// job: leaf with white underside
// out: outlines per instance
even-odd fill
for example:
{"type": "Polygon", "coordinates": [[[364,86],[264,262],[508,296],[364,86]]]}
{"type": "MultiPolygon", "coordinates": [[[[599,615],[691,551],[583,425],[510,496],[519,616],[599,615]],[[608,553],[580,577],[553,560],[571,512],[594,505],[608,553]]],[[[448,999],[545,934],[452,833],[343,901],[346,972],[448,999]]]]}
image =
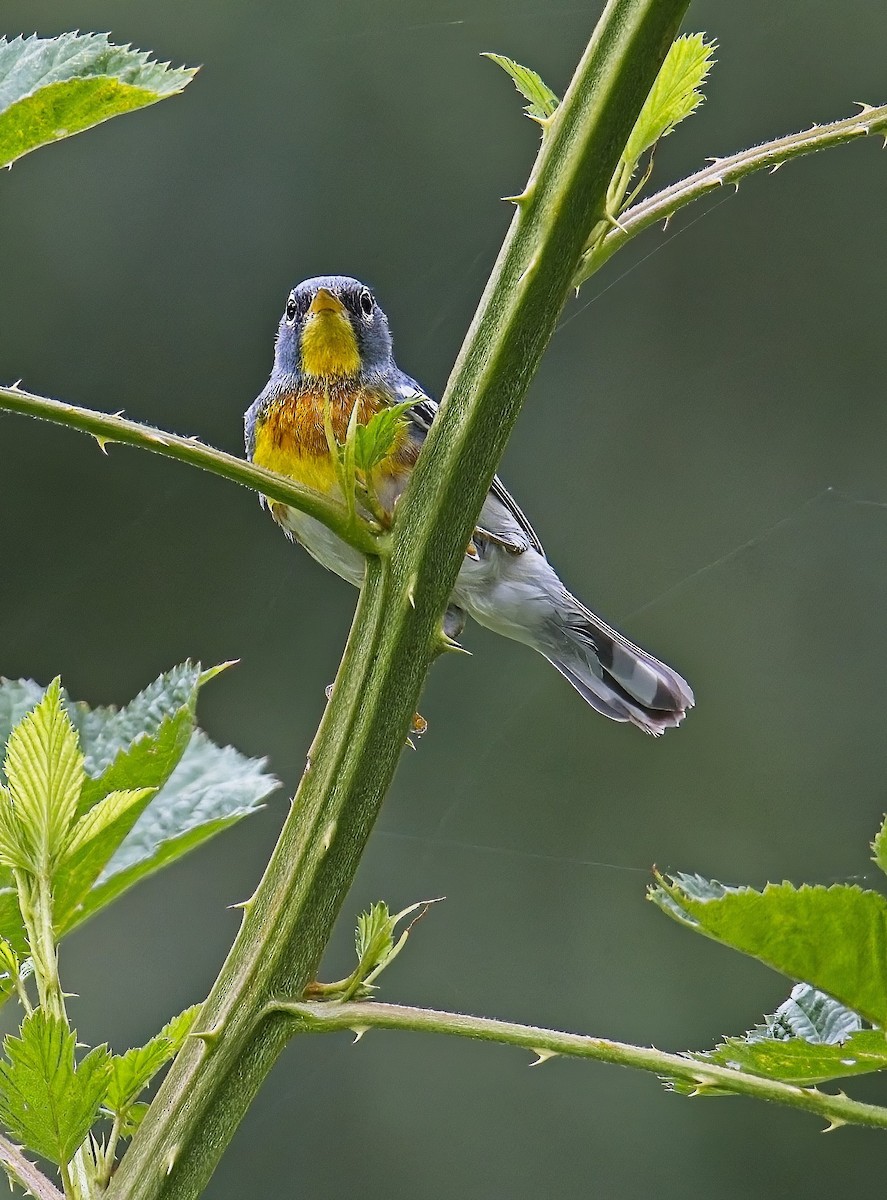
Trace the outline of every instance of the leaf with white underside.
{"type": "MultiPolygon", "coordinates": [[[[687,1058],[802,1086],[811,1086],[841,1078],[887,1069],[887,1039],[880,1029],[865,1028],[861,1016],[808,984],[802,983],[793,987],[790,998],[760,1024],[742,1037],[729,1037],[709,1052],[687,1052],[687,1058]]],[[[685,1080],[670,1078],[665,1081],[669,1089],[685,1095],[729,1095],[729,1087],[697,1086],[685,1080]]]]}
{"type": "Polygon", "coordinates": [[[36,36],[0,39],[0,166],[8,165],[34,149],[72,135],[115,116],[155,103],[182,91],[194,76],[195,70],[171,68],[169,64],[151,61],[147,53],[111,44],[106,34],[66,33],[50,39],[36,36]]]}
{"type": "Polygon", "coordinates": [[[107,1087],[111,1068],[107,1048],[102,1045],[89,1052],[78,1065],[75,1060],[76,1033],[68,1029],[64,1020],[38,1009],[23,1020],[20,1037],[7,1036],[3,1045],[8,1059],[0,1062],[0,1118],[14,1137],[32,1151],[60,1165],[68,1163],[86,1136],[97,1115],[107,1087]]]}

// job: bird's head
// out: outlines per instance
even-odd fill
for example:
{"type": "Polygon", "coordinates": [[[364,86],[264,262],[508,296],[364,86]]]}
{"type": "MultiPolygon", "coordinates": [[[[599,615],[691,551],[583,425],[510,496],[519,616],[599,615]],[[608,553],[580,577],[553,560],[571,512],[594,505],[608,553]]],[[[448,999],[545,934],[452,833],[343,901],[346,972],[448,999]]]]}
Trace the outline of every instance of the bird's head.
{"type": "Polygon", "coordinates": [[[300,282],[289,294],[278,330],[275,353],[275,368],[285,374],[323,379],[371,378],[385,372],[391,364],[392,345],[387,319],[370,290],[358,280],[343,276],[321,276],[300,282]]]}

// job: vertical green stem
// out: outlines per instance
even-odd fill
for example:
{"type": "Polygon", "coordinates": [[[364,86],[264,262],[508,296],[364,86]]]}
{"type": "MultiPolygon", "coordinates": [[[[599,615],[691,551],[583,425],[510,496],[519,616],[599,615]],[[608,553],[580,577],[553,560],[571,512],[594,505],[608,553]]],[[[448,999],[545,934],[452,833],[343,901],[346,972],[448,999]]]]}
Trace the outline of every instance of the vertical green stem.
{"type": "Polygon", "coordinates": [[[542,147],[447,388],[442,406],[397,513],[390,559],[371,558],[336,685],[310,753],[309,764],[265,875],[244,912],[242,928],[201,1013],[201,1027],[178,1057],[109,1187],[109,1200],[183,1200],[200,1194],[247,1106],[291,1034],[292,1020],[267,1008],[273,996],[299,996],[312,979],[397,764],[428,668],[443,644],[440,621],[480,508],[529,382],[555,326],[588,233],[603,212],[607,187],[632,127],[679,26],[688,0],[609,0],[561,106],[546,127],[542,147]]]}
{"type": "Polygon", "coordinates": [[[22,871],[15,871],[15,877],[21,911],[34,966],[34,972],[40,1005],[50,1014],[61,1018],[67,1022],[66,1009],[58,971],[58,955],[53,923],[53,897],[49,877],[43,873],[33,877],[22,871]]]}

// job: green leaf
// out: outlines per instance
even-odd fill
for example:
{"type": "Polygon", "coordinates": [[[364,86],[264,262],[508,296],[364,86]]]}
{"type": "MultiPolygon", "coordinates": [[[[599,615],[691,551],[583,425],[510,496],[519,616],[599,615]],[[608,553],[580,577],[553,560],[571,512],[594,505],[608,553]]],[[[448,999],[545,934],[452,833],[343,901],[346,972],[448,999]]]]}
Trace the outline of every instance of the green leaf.
{"type": "Polygon", "coordinates": [[[66,927],[66,932],[94,914],[140,880],[181,857],[219,832],[257,809],[280,784],[265,771],[265,760],[248,759],[233,748],[216,746],[202,731],[196,730],[179,764],[167,783],[152,799],[66,927]]]}
{"type": "MultiPolygon", "coordinates": [[[[2,837],[2,846],[7,847],[14,828],[13,818],[18,825],[19,845],[28,859],[26,866],[33,871],[52,870],[65,849],[84,779],[84,760],[71,722],[61,703],[59,681],[56,677],[32,712],[25,716],[12,731],[8,740],[5,769],[9,784],[8,803],[0,806],[2,837]]],[[[6,865],[23,865],[7,860],[6,865]]]]}
{"type": "Polygon", "coordinates": [[[111,1114],[124,1118],[141,1093],[160,1069],[178,1053],[193,1026],[201,1005],[194,1005],[174,1018],[144,1046],[131,1049],[121,1055],[111,1056],[111,1072],[103,1105],[111,1114]]]}
{"type": "Polygon", "coordinates": [[[872,844],[872,848],[874,852],[873,860],[883,872],[887,873],[887,817],[886,815],[872,844]]]}
{"type": "Polygon", "coordinates": [[[711,68],[716,44],[705,40],[705,34],[687,34],[676,39],[666,57],[629,138],[621,160],[633,169],[643,154],[698,108],[704,98],[701,88],[711,68]]]}
{"type": "Polygon", "coordinates": [[[67,1029],[65,1021],[38,1009],[23,1020],[20,1037],[8,1036],[3,1043],[9,1062],[0,1062],[0,1117],[12,1135],[34,1152],[60,1165],[68,1163],[88,1133],[98,1113],[111,1070],[107,1048],[102,1045],[89,1052],[79,1064],[75,1063],[76,1033],[67,1029]]]}
{"type": "MultiPolygon", "coordinates": [[[[882,1030],[864,1029],[860,1016],[807,984],[797,984],[787,1001],[743,1038],[728,1038],[710,1052],[689,1052],[688,1058],[803,1086],[810,1086],[835,1079],[887,1069],[887,1040],[882,1030]]],[[[729,1094],[729,1087],[698,1089],[686,1080],[667,1079],[667,1087],[683,1094],[729,1094]]]]}
{"type": "Polygon", "coordinates": [[[62,932],[73,923],[76,908],[83,900],[122,842],[131,830],[155,793],[153,787],[137,790],[110,793],[83,815],[74,827],[55,889],[55,923],[57,931],[62,932]]]}
{"type": "MultiPolygon", "coordinates": [[[[10,680],[0,676],[0,745],[5,747],[14,726],[38,704],[45,694],[45,688],[31,680],[10,680]]],[[[0,783],[6,783],[6,776],[0,763],[0,783]]]]}
{"type": "Polygon", "coordinates": [[[386,459],[406,429],[408,424],[405,414],[415,403],[414,399],[385,408],[377,413],[364,425],[357,425],[354,430],[354,454],[355,466],[364,473],[368,473],[386,459]]]}
{"type": "Polygon", "coordinates": [[[679,875],[670,879],[658,874],[649,896],[664,912],[693,929],[756,958],[793,979],[809,983],[881,1027],[887,1023],[887,899],[877,893],[846,885],[819,887],[768,884],[762,893],[750,888],[730,888],[698,876],[679,875]]]}
{"type": "Polygon", "coordinates": [[[528,102],[524,110],[531,119],[542,120],[552,115],[559,102],[558,97],[544,82],[536,72],[500,54],[485,51],[483,55],[501,67],[511,78],[517,90],[528,102]]]}
{"type": "Polygon", "coordinates": [[[138,109],[181,92],[194,76],[195,70],[171,69],[169,65],[150,61],[147,53],[112,45],[105,34],[66,33],[54,38],[18,37],[13,40],[0,39],[0,166],[5,166],[38,147],[79,132],[119,114],[138,109]]]}
{"type": "Polygon", "coordinates": [[[438,899],[417,902],[392,915],[384,902],[376,902],[368,912],[359,914],[355,934],[355,946],[358,958],[358,965],[350,986],[346,989],[343,999],[353,994],[369,994],[373,989],[369,986],[397,956],[405,944],[413,927],[425,914],[433,903],[439,903],[438,899]],[[418,912],[395,943],[394,936],[397,925],[406,917],[415,912],[418,912]]]}

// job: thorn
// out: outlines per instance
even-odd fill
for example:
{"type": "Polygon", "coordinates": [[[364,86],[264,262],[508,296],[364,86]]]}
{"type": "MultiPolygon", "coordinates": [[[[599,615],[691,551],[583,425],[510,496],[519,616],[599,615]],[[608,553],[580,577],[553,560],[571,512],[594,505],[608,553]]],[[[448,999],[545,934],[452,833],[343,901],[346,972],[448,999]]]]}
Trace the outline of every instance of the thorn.
{"type": "Polygon", "coordinates": [[[12,384],[10,386],[9,390],[14,391],[22,391],[21,385],[23,381],[22,379],[18,379],[12,384]]]}
{"type": "Polygon", "coordinates": [[[532,1068],[542,1064],[552,1058],[557,1056],[558,1052],[546,1049],[539,1049],[533,1048],[532,1052],[538,1057],[528,1065],[532,1068]]]}
{"type": "Polygon", "coordinates": [[[830,1119],[830,1123],[820,1131],[823,1133],[827,1133],[832,1132],[848,1123],[843,1119],[835,1117],[830,1119]]]}
{"type": "Polygon", "coordinates": [[[356,1045],[362,1038],[367,1031],[369,1027],[362,1027],[358,1026],[352,1028],[352,1031],[355,1035],[352,1045],[356,1045]]]}
{"type": "Polygon", "coordinates": [[[406,746],[411,749],[416,750],[417,748],[415,743],[409,735],[406,739],[406,746]]]}
{"type": "Polygon", "coordinates": [[[171,1174],[176,1162],[178,1155],[178,1145],[174,1145],[169,1152],[166,1159],[166,1175],[169,1176],[171,1174]]]}
{"type": "Polygon", "coordinates": [[[325,696],[328,701],[331,699],[333,691],[334,685],[331,683],[324,688],[325,696]]]}
{"type": "Polygon", "coordinates": [[[417,577],[415,575],[410,578],[407,589],[407,598],[410,605],[414,611],[416,607],[415,598],[415,589],[417,581],[417,577]]]}
{"type": "Polygon", "coordinates": [[[251,908],[255,900],[255,892],[248,898],[241,902],[233,903],[227,906],[229,910],[240,910],[246,912],[251,908]]]}
{"type": "Polygon", "coordinates": [[[472,657],[472,652],[468,650],[455,640],[451,638],[445,633],[441,631],[439,643],[441,652],[445,652],[449,651],[461,653],[472,657]]]}
{"type": "Polygon", "coordinates": [[[664,233],[668,228],[671,218],[673,214],[669,214],[664,220],[662,230],[664,233]]]}
{"type": "Polygon", "coordinates": [[[337,822],[334,818],[329,823],[324,831],[322,839],[322,844],[324,852],[328,852],[332,844],[335,834],[337,826],[337,822]]]}
{"type": "Polygon", "coordinates": [[[771,175],[776,173],[784,163],[784,159],[773,164],[769,172],[771,175]]]}
{"type": "Polygon", "coordinates": [[[224,1026],[220,1021],[209,1030],[193,1031],[188,1036],[201,1041],[210,1052],[215,1048],[221,1038],[224,1026]]]}
{"type": "Polygon", "coordinates": [[[873,106],[865,102],[855,101],[854,104],[860,108],[861,113],[865,113],[873,111],[873,106]]]}
{"type": "Polygon", "coordinates": [[[528,203],[531,197],[531,191],[525,190],[518,194],[505,196],[501,198],[503,202],[511,203],[518,207],[522,207],[528,203]]]}
{"type": "Polygon", "coordinates": [[[100,451],[107,457],[107,445],[112,442],[113,439],[100,435],[95,434],[94,437],[98,444],[100,451]]]}

